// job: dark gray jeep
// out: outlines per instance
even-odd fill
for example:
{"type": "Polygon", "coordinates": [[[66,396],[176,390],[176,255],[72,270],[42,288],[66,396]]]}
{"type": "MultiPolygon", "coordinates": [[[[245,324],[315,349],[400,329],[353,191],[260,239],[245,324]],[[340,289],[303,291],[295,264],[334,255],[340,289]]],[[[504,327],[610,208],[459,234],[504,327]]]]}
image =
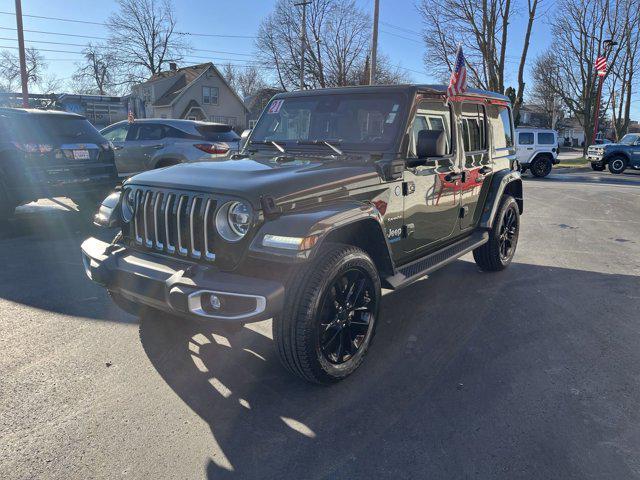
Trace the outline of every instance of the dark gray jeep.
{"type": "Polygon", "coordinates": [[[624,172],[627,167],[635,169],[640,169],[640,134],[627,134],[617,143],[613,143],[597,145],[593,145],[588,148],[587,158],[590,162],[593,170],[602,171],[608,166],[609,171],[614,174],[619,174],[624,172]]]}
{"type": "Polygon", "coordinates": [[[495,271],[507,268],[515,253],[523,204],[521,178],[516,168],[511,113],[508,97],[475,89],[447,101],[445,86],[409,86],[356,87],[277,94],[268,104],[241,153],[223,162],[187,164],[143,173],[128,179],[121,192],[106,198],[96,216],[96,224],[122,229],[110,244],[91,238],[82,243],[82,254],[88,277],[105,287],[115,302],[129,313],[140,314],[142,308],[168,312],[179,316],[238,325],[273,318],[273,338],[284,367],[311,382],[330,383],[350,375],[362,362],[376,329],[382,288],[399,289],[471,251],[481,270],[495,271]]]}

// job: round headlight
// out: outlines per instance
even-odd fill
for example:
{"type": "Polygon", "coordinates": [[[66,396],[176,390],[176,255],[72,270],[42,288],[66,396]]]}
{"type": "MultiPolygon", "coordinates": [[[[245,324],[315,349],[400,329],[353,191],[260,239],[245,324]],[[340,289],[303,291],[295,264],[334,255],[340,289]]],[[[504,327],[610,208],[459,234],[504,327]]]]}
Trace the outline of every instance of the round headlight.
{"type": "Polygon", "coordinates": [[[244,202],[238,201],[232,201],[224,204],[217,212],[215,219],[216,228],[219,234],[226,240],[232,242],[241,240],[247,233],[251,225],[252,215],[252,210],[250,205],[244,202]]]}
{"type": "Polygon", "coordinates": [[[131,189],[124,192],[123,197],[121,203],[122,213],[122,217],[125,222],[130,222],[133,216],[135,208],[135,190],[131,189]]]}

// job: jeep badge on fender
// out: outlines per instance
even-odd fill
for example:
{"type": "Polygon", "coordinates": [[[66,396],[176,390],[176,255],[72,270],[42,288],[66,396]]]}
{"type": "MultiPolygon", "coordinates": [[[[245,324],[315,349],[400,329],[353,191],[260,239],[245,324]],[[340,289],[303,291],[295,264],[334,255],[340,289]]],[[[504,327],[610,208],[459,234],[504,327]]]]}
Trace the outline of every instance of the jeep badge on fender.
{"type": "Polygon", "coordinates": [[[403,85],[350,87],[278,94],[267,105],[240,154],[224,161],[186,164],[139,174],[125,181],[121,192],[106,198],[95,218],[95,224],[120,227],[120,232],[110,244],[91,237],[82,244],[82,256],[88,277],[105,287],[116,304],[130,313],[159,310],[179,316],[238,325],[272,318],[273,338],[282,364],[293,373],[313,383],[331,383],[349,376],[363,362],[380,319],[381,288],[399,289],[471,251],[480,269],[494,272],[508,267],[515,253],[523,207],[522,182],[516,166],[510,103],[504,95],[472,89],[447,99],[446,86],[403,85]]]}

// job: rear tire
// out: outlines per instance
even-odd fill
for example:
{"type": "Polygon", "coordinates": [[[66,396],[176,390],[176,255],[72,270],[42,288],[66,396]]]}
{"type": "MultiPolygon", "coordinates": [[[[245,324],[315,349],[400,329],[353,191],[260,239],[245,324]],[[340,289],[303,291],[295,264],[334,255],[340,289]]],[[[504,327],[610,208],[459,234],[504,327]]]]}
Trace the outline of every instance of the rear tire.
{"type": "Polygon", "coordinates": [[[627,166],[627,162],[626,158],[620,156],[616,156],[609,159],[608,164],[608,168],[611,174],[620,174],[624,172],[627,166]]]}
{"type": "Polygon", "coordinates": [[[542,178],[547,176],[551,172],[553,164],[551,159],[546,156],[542,156],[535,159],[531,164],[530,168],[532,173],[535,177],[542,178]]]}
{"type": "Polygon", "coordinates": [[[515,253],[516,248],[519,235],[520,221],[519,209],[517,203],[513,197],[509,195],[504,195],[501,200],[500,206],[496,214],[493,226],[489,234],[489,241],[473,251],[474,260],[481,270],[486,271],[500,271],[505,269],[511,262],[515,253]]]}
{"type": "Polygon", "coordinates": [[[381,296],[379,275],[374,263],[367,253],[356,247],[339,244],[329,244],[322,249],[311,263],[294,272],[287,284],[285,305],[281,313],[273,319],[273,336],[279,358],[284,367],[292,373],[310,382],[321,384],[330,384],[345,378],[356,370],[362,363],[374,336],[381,296]]]}

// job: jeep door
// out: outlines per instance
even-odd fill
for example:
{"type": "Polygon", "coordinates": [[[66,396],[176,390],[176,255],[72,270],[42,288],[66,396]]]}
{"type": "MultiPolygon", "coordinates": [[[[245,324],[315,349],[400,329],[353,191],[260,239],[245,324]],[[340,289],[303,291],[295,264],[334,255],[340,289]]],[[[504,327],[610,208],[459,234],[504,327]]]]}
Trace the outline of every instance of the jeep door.
{"type": "Polygon", "coordinates": [[[409,132],[409,140],[404,177],[404,251],[417,253],[421,250],[452,237],[458,230],[458,214],[460,202],[459,192],[461,176],[456,144],[452,132],[455,131],[453,119],[454,115],[452,107],[438,100],[421,100],[418,104],[409,132]],[[446,145],[442,155],[423,158],[419,158],[418,140],[421,130],[432,136],[441,131],[446,145]]]}
{"type": "Polygon", "coordinates": [[[143,122],[131,125],[128,133],[122,160],[123,165],[127,168],[127,173],[135,173],[147,170],[153,167],[152,159],[158,152],[164,148],[165,127],[160,124],[143,122]]]}
{"type": "Polygon", "coordinates": [[[487,120],[485,106],[479,103],[465,102],[461,105],[460,130],[461,144],[463,151],[463,177],[461,181],[460,196],[461,194],[460,226],[462,230],[474,226],[474,220],[478,203],[484,182],[490,177],[493,169],[488,147],[487,120]]]}

